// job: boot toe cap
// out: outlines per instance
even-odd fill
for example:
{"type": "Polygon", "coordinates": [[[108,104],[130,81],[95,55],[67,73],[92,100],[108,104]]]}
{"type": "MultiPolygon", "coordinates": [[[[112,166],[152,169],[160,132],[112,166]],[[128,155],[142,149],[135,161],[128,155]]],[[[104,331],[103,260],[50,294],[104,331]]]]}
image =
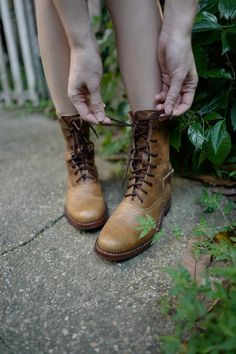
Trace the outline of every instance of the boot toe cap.
{"type": "Polygon", "coordinates": [[[131,257],[133,252],[141,245],[143,241],[138,238],[138,232],[135,232],[133,228],[129,227],[127,224],[125,228],[123,223],[121,230],[120,224],[116,224],[112,223],[112,227],[110,227],[109,222],[104,226],[96,242],[95,247],[95,251],[99,254],[105,257],[110,258],[115,258],[119,259],[131,257]]]}

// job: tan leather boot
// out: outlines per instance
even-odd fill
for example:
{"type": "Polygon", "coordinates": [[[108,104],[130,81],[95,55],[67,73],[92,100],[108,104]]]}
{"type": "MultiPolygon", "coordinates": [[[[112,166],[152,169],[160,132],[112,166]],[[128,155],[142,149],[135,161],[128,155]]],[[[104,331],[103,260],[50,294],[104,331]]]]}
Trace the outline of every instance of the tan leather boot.
{"type": "Polygon", "coordinates": [[[97,254],[109,260],[121,260],[132,257],[140,253],[150,246],[153,237],[156,232],[160,230],[163,217],[169,211],[171,200],[171,179],[172,169],[169,160],[169,148],[168,129],[169,123],[167,119],[161,121],[160,114],[156,111],[137,111],[134,115],[130,114],[133,128],[132,143],[129,160],[131,171],[127,192],[123,200],[108,221],[102,230],[95,244],[94,249],[97,254]],[[151,216],[156,221],[156,228],[154,228],[144,237],[140,238],[141,231],[137,229],[140,224],[137,218],[147,216],[151,216]]]}
{"type": "Polygon", "coordinates": [[[93,229],[104,225],[107,219],[107,208],[105,203],[101,186],[98,180],[98,175],[96,167],[94,163],[94,145],[89,139],[89,131],[90,125],[82,120],[80,118],[78,114],[68,116],[58,116],[58,118],[62,132],[66,142],[65,160],[67,164],[68,173],[66,199],[65,202],[65,215],[68,222],[78,229],[93,229]]]}

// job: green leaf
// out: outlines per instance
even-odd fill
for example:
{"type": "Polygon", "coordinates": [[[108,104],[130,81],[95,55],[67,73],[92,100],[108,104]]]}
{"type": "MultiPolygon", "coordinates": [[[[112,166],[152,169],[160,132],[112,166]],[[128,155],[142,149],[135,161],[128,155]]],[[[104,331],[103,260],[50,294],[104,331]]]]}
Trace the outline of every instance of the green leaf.
{"type": "Polygon", "coordinates": [[[180,129],[176,128],[177,129],[171,129],[170,132],[170,142],[171,146],[173,146],[179,153],[179,151],[181,144],[182,131],[180,129]]]}
{"type": "Polygon", "coordinates": [[[219,0],[201,0],[199,6],[200,4],[200,9],[206,11],[213,13],[217,13],[218,11],[218,4],[219,0]]]}
{"type": "Polygon", "coordinates": [[[210,140],[207,144],[206,150],[207,152],[207,158],[214,164],[218,166],[220,166],[224,161],[228,155],[231,149],[231,139],[229,134],[226,130],[226,128],[225,121],[220,121],[215,124],[215,126],[211,129],[210,136],[210,140]]]}
{"type": "Polygon", "coordinates": [[[224,138],[225,128],[225,122],[223,121],[219,121],[221,122],[217,122],[213,128],[211,130],[210,137],[213,148],[215,152],[216,154],[218,150],[223,138],[224,138]]]}
{"type": "Polygon", "coordinates": [[[202,150],[199,156],[198,163],[198,167],[200,167],[203,162],[204,162],[207,157],[207,155],[206,151],[202,150]]]}
{"type": "Polygon", "coordinates": [[[195,19],[195,22],[193,28],[193,33],[202,32],[212,30],[221,30],[221,28],[220,24],[219,24],[216,16],[208,12],[204,11],[199,13],[198,13],[195,19]]]}
{"type": "Polygon", "coordinates": [[[230,45],[228,37],[228,33],[229,32],[225,31],[221,34],[222,48],[222,55],[223,55],[230,50],[230,45]]]}
{"type": "Polygon", "coordinates": [[[226,106],[227,96],[227,92],[221,90],[220,92],[219,89],[213,97],[210,97],[208,96],[205,104],[202,103],[198,113],[201,115],[203,115],[213,111],[217,111],[219,109],[223,110],[226,106]]]}
{"type": "Polygon", "coordinates": [[[214,78],[219,78],[232,79],[232,74],[224,69],[225,68],[221,68],[217,69],[212,69],[208,70],[205,72],[207,76],[207,77],[214,78]]]}
{"type": "Polygon", "coordinates": [[[218,6],[220,14],[221,17],[226,19],[227,20],[232,20],[236,18],[236,4],[235,0],[220,0],[218,6]]]}
{"type": "Polygon", "coordinates": [[[219,113],[215,112],[211,112],[207,114],[204,116],[204,121],[211,121],[218,120],[222,120],[223,118],[219,113]]]}
{"type": "Polygon", "coordinates": [[[196,149],[201,149],[202,146],[205,140],[204,129],[199,122],[194,122],[189,126],[188,131],[188,135],[189,139],[196,149]]]}
{"type": "Polygon", "coordinates": [[[231,122],[234,132],[236,129],[236,102],[234,102],[232,106],[231,113],[231,122]]]}
{"type": "MultiPolygon", "coordinates": [[[[217,31],[213,31],[207,30],[209,31],[194,33],[193,36],[193,47],[200,47],[207,46],[214,43],[218,42],[220,39],[219,32],[217,31]]],[[[209,52],[209,48],[205,48],[208,50],[209,52]]]]}
{"type": "Polygon", "coordinates": [[[208,50],[205,49],[201,47],[197,47],[193,48],[194,58],[195,56],[195,62],[198,74],[198,75],[206,78],[207,77],[205,74],[206,71],[208,66],[209,59],[208,50]]]}

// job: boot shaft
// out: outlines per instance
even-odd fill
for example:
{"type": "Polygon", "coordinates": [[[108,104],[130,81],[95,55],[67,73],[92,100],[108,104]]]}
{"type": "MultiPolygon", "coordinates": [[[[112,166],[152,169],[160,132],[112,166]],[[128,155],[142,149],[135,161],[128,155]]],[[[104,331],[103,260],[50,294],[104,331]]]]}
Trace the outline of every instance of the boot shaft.
{"type": "Polygon", "coordinates": [[[81,181],[86,182],[94,180],[97,180],[97,172],[96,168],[94,164],[94,145],[90,139],[90,125],[86,122],[82,120],[78,114],[68,116],[58,116],[58,118],[62,133],[65,140],[66,145],[65,160],[67,162],[68,176],[68,181],[72,186],[76,184],[81,181]]]}
{"type": "Polygon", "coordinates": [[[172,169],[169,160],[169,119],[163,119],[157,111],[145,110],[147,111],[138,111],[134,114],[130,113],[130,118],[132,123],[133,129],[129,160],[130,162],[130,176],[126,195],[125,196],[128,202],[132,202],[138,206],[147,207],[152,204],[157,200],[157,196],[163,194],[164,190],[170,189],[170,177],[172,173],[172,169]]]}

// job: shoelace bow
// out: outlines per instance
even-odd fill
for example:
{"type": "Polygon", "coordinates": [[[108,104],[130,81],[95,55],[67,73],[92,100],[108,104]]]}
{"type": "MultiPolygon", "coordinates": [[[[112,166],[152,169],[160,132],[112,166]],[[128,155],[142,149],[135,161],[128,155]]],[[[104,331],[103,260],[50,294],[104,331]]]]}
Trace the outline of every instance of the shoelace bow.
{"type": "MultiPolygon", "coordinates": [[[[93,179],[97,178],[95,168],[94,170],[93,155],[94,145],[85,135],[81,133],[83,122],[79,122],[79,126],[75,120],[73,120],[70,125],[68,130],[70,137],[72,137],[73,144],[72,149],[73,147],[73,153],[71,154],[71,158],[70,162],[72,163],[72,167],[75,171],[76,176],[80,171],[80,177],[76,180],[77,184],[81,179],[85,180],[86,179],[93,179]]],[[[97,137],[97,134],[94,128],[88,123],[87,123],[92,130],[97,137]]]]}

